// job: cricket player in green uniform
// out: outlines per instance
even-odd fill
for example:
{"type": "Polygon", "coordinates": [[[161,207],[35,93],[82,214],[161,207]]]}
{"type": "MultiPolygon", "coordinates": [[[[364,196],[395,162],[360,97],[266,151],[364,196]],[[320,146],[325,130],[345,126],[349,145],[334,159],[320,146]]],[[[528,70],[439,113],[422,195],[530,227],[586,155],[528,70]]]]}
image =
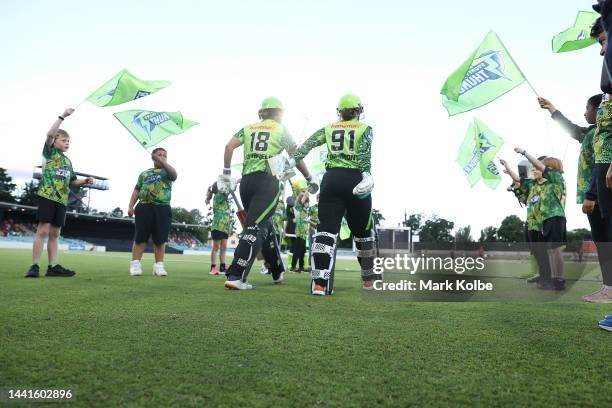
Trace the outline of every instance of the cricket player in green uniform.
{"type": "Polygon", "coordinates": [[[152,237],[154,248],[154,254],[155,262],[153,266],[153,276],[168,276],[163,263],[166,243],[168,239],[172,216],[170,204],[172,184],[177,178],[177,172],[167,161],[167,151],[162,148],[155,148],[152,153],[151,157],[154,164],[153,168],[143,171],[139,176],[128,206],[128,216],[135,216],[135,233],[130,270],[130,276],[142,276],[141,260],[149,238],[152,237]]]}
{"type": "Polygon", "coordinates": [[[337,242],[342,218],[345,214],[350,228],[354,235],[357,249],[357,256],[360,264],[363,288],[369,290],[373,289],[374,280],[382,278],[372,270],[376,252],[376,244],[372,228],[372,199],[371,194],[374,184],[371,174],[371,146],[373,138],[373,132],[370,126],[359,121],[363,108],[360,99],[353,94],[343,95],[338,104],[337,110],[340,120],[318,130],[301,145],[293,156],[295,162],[302,160],[313,148],[325,144],[327,149],[326,171],[322,179],[319,206],[319,225],[313,237],[312,254],[314,263],[312,272],[311,293],[315,295],[328,295],[333,293],[333,271],[337,242]]]}
{"type": "Polygon", "coordinates": [[[46,139],[43,150],[44,163],[41,178],[38,189],[38,205],[37,216],[38,224],[33,246],[32,264],[24,277],[35,278],[40,277],[39,264],[43,249],[45,239],[47,239],[48,265],[46,276],[70,277],[75,275],[75,271],[64,268],[57,263],[58,251],[58,242],[62,228],[65,224],[66,210],[69,196],[70,186],[80,186],[93,184],[93,178],[89,177],[85,179],[77,180],[72,167],[72,162],[65,154],[70,145],[70,136],[66,131],[59,129],[63,121],[75,111],[70,107],[59,116],[47,133],[46,139]]]}
{"type": "MultiPolygon", "coordinates": [[[[271,174],[267,160],[280,154],[285,150],[290,154],[294,153],[296,145],[286,127],[282,124],[283,106],[278,98],[266,98],[262,103],[258,114],[261,121],[241,128],[230,140],[225,147],[223,174],[219,177],[218,186],[221,191],[235,189],[236,181],[231,176],[231,163],[234,150],[243,145],[243,168],[240,189],[241,200],[247,215],[246,224],[236,249],[232,263],[227,272],[225,286],[230,289],[252,289],[251,285],[246,282],[249,270],[260,248],[275,283],[282,283],[284,270],[279,248],[271,223],[271,217],[274,213],[280,194],[279,180],[271,174]]],[[[305,164],[299,160],[298,169],[310,182],[311,177],[305,164]]],[[[310,183],[310,187],[314,192],[319,187],[314,183],[310,183]]]]}
{"type": "Polygon", "coordinates": [[[218,191],[217,182],[208,188],[206,203],[208,205],[212,198],[213,206],[213,219],[211,227],[211,238],[213,241],[213,247],[211,253],[211,265],[210,274],[215,275],[226,272],[225,256],[226,252],[228,238],[231,233],[232,225],[232,214],[229,196],[227,192],[218,191]],[[216,253],[219,252],[220,268],[216,267],[216,253]]]}

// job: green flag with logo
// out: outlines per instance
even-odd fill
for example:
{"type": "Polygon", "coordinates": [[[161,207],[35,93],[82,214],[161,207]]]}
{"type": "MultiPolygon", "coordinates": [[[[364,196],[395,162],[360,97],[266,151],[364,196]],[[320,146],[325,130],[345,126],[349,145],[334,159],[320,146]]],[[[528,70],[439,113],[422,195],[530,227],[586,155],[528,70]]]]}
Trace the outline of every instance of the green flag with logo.
{"type": "Polygon", "coordinates": [[[471,187],[482,179],[485,185],[492,189],[497,188],[501,181],[501,176],[494,162],[495,156],[504,143],[504,140],[490,129],[482,122],[478,119],[474,118],[459,149],[457,157],[457,162],[461,167],[471,187]]]}
{"type": "Polygon", "coordinates": [[[341,227],[339,233],[340,240],[344,240],[349,239],[351,235],[351,231],[345,218],[342,219],[341,227]]]}
{"type": "Polygon", "coordinates": [[[573,26],[562,32],[554,36],[552,40],[552,49],[554,53],[559,53],[573,51],[581,49],[597,43],[597,39],[590,37],[590,33],[592,25],[599,16],[598,13],[586,11],[579,11],[573,26]]]}
{"type": "Polygon", "coordinates": [[[170,136],[182,133],[199,123],[184,118],[180,112],[158,112],[139,110],[129,110],[113,114],[116,118],[132,135],[140,144],[146,148],[152,147],[159,143],[170,136]]]}
{"type": "Polygon", "coordinates": [[[459,68],[448,77],[441,90],[443,97],[443,105],[451,116],[465,112],[484,106],[515,88],[527,80],[495,32],[490,31],[481,44],[459,68]]]}
{"type": "Polygon", "coordinates": [[[171,82],[160,80],[140,80],[125,69],[124,69],[116,75],[89,96],[86,100],[99,107],[112,106],[122,104],[149,95],[169,86],[171,82]]]}

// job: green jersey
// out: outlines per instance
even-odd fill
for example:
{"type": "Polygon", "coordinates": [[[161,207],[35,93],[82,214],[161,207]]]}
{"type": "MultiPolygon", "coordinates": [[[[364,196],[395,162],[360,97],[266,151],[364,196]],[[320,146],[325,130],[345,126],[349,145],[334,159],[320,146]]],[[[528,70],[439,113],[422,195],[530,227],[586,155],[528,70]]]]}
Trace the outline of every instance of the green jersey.
{"type": "Polygon", "coordinates": [[[43,156],[45,160],[42,170],[42,176],[38,188],[37,196],[39,196],[67,206],[69,194],[69,188],[71,181],[76,179],[73,170],[71,160],[59,150],[53,146],[44,145],[43,152],[43,156]]]}
{"type": "Polygon", "coordinates": [[[234,135],[240,142],[243,146],[244,153],[242,174],[245,175],[256,172],[264,172],[268,171],[267,159],[275,156],[286,150],[291,155],[295,151],[296,145],[285,126],[271,119],[269,119],[250,125],[246,126],[239,131],[234,135]]]}
{"type": "Polygon", "coordinates": [[[139,191],[138,200],[139,198],[140,203],[147,204],[166,205],[170,205],[172,183],[166,170],[162,168],[153,168],[146,170],[139,175],[135,189],[139,191]]]}
{"type": "Polygon", "coordinates": [[[281,234],[283,231],[283,222],[286,218],[285,211],[285,203],[281,200],[279,200],[276,208],[275,212],[272,217],[272,221],[276,234],[281,234]]]}
{"type": "Polygon", "coordinates": [[[543,227],[543,220],[540,205],[542,190],[542,184],[537,183],[534,179],[522,179],[519,187],[513,185],[512,190],[520,202],[527,206],[527,226],[528,230],[541,232],[543,227]]]}
{"type": "Polygon", "coordinates": [[[597,124],[597,129],[593,137],[593,144],[595,160],[595,163],[601,163],[606,164],[612,162],[612,104],[610,101],[604,100],[598,109],[596,122],[597,124]]]}
{"type": "Polygon", "coordinates": [[[298,149],[294,156],[296,162],[301,160],[314,148],[323,144],[327,144],[327,157],[325,165],[326,169],[335,168],[341,168],[358,169],[362,172],[371,172],[371,147],[373,136],[373,132],[371,127],[356,120],[336,122],[320,129],[307,139],[298,149]]]}
{"type": "Polygon", "coordinates": [[[565,217],[566,188],[564,178],[560,172],[547,167],[542,175],[546,180],[542,185],[543,189],[540,201],[540,205],[543,221],[553,217],[565,217]]]}
{"type": "MultiPolygon", "coordinates": [[[[318,225],[320,221],[318,217],[318,206],[319,205],[315,204],[311,206],[310,205],[308,212],[309,221],[314,223],[318,225]]],[[[312,225],[311,226],[311,228],[315,228],[312,225]]]]}
{"type": "Polygon", "coordinates": [[[231,222],[232,214],[228,195],[219,192],[214,195],[213,202],[213,219],[211,227],[211,230],[215,230],[229,234],[231,233],[231,222]]]}
{"type": "Polygon", "coordinates": [[[578,166],[577,181],[577,190],[576,203],[581,204],[584,202],[586,193],[588,191],[594,165],[594,160],[593,137],[597,128],[590,129],[584,136],[584,139],[582,140],[578,166]]]}
{"type": "Polygon", "coordinates": [[[295,234],[297,238],[301,238],[305,240],[308,238],[309,227],[308,218],[308,208],[304,207],[304,205],[297,202],[294,208],[295,220],[296,227],[295,228],[295,234]]]}

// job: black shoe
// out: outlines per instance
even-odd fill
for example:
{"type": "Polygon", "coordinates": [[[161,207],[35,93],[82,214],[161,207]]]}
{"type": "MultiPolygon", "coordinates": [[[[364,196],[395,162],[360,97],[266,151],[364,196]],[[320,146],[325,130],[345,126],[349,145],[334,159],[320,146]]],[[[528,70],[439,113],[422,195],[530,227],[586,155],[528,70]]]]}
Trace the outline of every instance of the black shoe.
{"type": "Polygon", "coordinates": [[[538,283],[540,280],[540,275],[534,275],[526,280],[528,284],[529,283],[538,283]]]}
{"type": "Polygon", "coordinates": [[[53,267],[49,266],[48,265],[47,271],[45,276],[50,277],[71,277],[75,275],[76,273],[75,271],[69,270],[62,267],[62,266],[58,264],[53,267]]]}
{"type": "Polygon", "coordinates": [[[537,288],[543,290],[556,290],[554,285],[553,284],[550,280],[539,280],[537,284],[537,288]]]}
{"type": "Polygon", "coordinates": [[[39,265],[35,264],[31,265],[28,271],[25,276],[27,278],[38,278],[40,273],[40,270],[39,265]]]}
{"type": "Polygon", "coordinates": [[[227,269],[226,268],[226,264],[222,263],[221,265],[220,263],[219,272],[221,273],[225,273],[227,269]]]}
{"type": "Polygon", "coordinates": [[[566,280],[562,278],[553,278],[552,285],[553,283],[554,290],[561,291],[561,290],[565,290],[566,286],[566,280]]]}

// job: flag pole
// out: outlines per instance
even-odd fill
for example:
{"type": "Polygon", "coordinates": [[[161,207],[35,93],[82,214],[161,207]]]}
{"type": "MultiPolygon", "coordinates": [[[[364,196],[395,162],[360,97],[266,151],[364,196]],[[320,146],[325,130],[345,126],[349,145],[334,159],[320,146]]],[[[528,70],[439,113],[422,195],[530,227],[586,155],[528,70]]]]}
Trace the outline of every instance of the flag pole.
{"type": "Polygon", "coordinates": [[[83,100],[77,104],[75,108],[74,108],[75,110],[79,108],[84,102],[86,102],[87,99],[85,99],[83,100]]]}

